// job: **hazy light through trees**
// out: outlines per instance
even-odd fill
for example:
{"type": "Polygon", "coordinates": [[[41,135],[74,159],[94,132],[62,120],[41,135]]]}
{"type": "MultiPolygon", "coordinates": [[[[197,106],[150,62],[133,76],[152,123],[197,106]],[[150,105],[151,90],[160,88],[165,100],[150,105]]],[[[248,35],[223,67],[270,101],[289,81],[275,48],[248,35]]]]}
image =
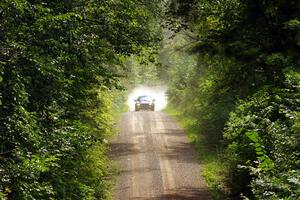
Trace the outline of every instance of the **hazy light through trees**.
{"type": "Polygon", "coordinates": [[[158,111],[163,109],[166,107],[167,103],[166,93],[167,87],[163,86],[150,86],[140,85],[132,90],[128,96],[127,103],[129,107],[130,111],[134,111],[135,102],[133,101],[139,96],[146,95],[151,96],[154,100],[155,98],[155,110],[158,111]]]}

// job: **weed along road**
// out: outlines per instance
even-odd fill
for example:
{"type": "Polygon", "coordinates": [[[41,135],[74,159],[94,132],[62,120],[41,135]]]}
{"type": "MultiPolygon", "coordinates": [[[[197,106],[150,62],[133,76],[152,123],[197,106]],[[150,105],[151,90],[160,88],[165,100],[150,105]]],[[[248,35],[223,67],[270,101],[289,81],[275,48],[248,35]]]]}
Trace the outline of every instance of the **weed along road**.
{"type": "Polygon", "coordinates": [[[128,112],[124,114],[119,125],[120,133],[111,145],[113,159],[117,161],[120,171],[114,191],[113,196],[113,200],[124,200],[128,199],[139,200],[169,199],[172,200],[206,200],[210,199],[200,175],[201,166],[197,160],[195,151],[193,150],[186,137],[179,125],[170,118],[161,112],[142,111],[138,112],[128,112]]]}

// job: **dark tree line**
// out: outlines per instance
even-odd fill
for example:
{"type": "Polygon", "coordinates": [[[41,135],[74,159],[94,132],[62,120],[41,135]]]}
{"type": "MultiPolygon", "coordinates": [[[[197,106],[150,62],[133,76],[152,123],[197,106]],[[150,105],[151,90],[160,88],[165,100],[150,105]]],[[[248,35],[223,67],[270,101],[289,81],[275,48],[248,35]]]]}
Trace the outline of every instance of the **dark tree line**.
{"type": "MultiPolygon", "coordinates": [[[[243,196],[252,199],[299,199],[300,173],[300,128],[300,70],[300,1],[289,1],[264,0],[260,1],[250,0],[225,0],[215,1],[199,0],[187,1],[173,0],[170,4],[169,18],[181,19],[182,24],[177,31],[181,31],[188,26],[190,38],[189,51],[198,55],[198,65],[187,73],[187,79],[171,78],[170,97],[172,104],[182,105],[182,110],[195,119],[200,135],[205,136],[211,147],[223,150],[224,164],[228,167],[226,181],[231,189],[230,194],[234,199],[243,196]]],[[[180,77],[181,72],[176,75],[180,77]]],[[[171,24],[175,20],[170,20],[171,24]]]]}

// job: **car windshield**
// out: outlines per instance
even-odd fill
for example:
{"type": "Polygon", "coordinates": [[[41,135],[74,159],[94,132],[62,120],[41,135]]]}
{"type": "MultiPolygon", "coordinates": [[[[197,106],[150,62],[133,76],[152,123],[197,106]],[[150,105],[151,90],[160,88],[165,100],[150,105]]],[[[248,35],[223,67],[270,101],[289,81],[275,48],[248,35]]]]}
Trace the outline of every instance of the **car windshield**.
{"type": "Polygon", "coordinates": [[[147,96],[140,96],[140,98],[139,96],[137,100],[140,101],[151,101],[152,100],[151,97],[147,96]]]}

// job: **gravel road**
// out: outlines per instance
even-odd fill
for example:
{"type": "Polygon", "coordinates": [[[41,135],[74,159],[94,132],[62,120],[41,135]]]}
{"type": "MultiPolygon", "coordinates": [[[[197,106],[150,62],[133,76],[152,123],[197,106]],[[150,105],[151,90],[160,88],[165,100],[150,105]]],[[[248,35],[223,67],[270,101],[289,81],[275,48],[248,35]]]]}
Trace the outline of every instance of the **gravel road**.
{"type": "Polygon", "coordinates": [[[193,200],[207,200],[211,199],[205,188],[203,181],[200,175],[201,166],[197,160],[195,151],[193,150],[181,128],[169,117],[161,112],[140,111],[142,112],[129,112],[124,114],[119,125],[120,133],[111,145],[112,152],[111,157],[119,163],[120,171],[120,175],[114,190],[113,197],[114,200],[124,200],[128,199],[137,200],[193,200]]]}

